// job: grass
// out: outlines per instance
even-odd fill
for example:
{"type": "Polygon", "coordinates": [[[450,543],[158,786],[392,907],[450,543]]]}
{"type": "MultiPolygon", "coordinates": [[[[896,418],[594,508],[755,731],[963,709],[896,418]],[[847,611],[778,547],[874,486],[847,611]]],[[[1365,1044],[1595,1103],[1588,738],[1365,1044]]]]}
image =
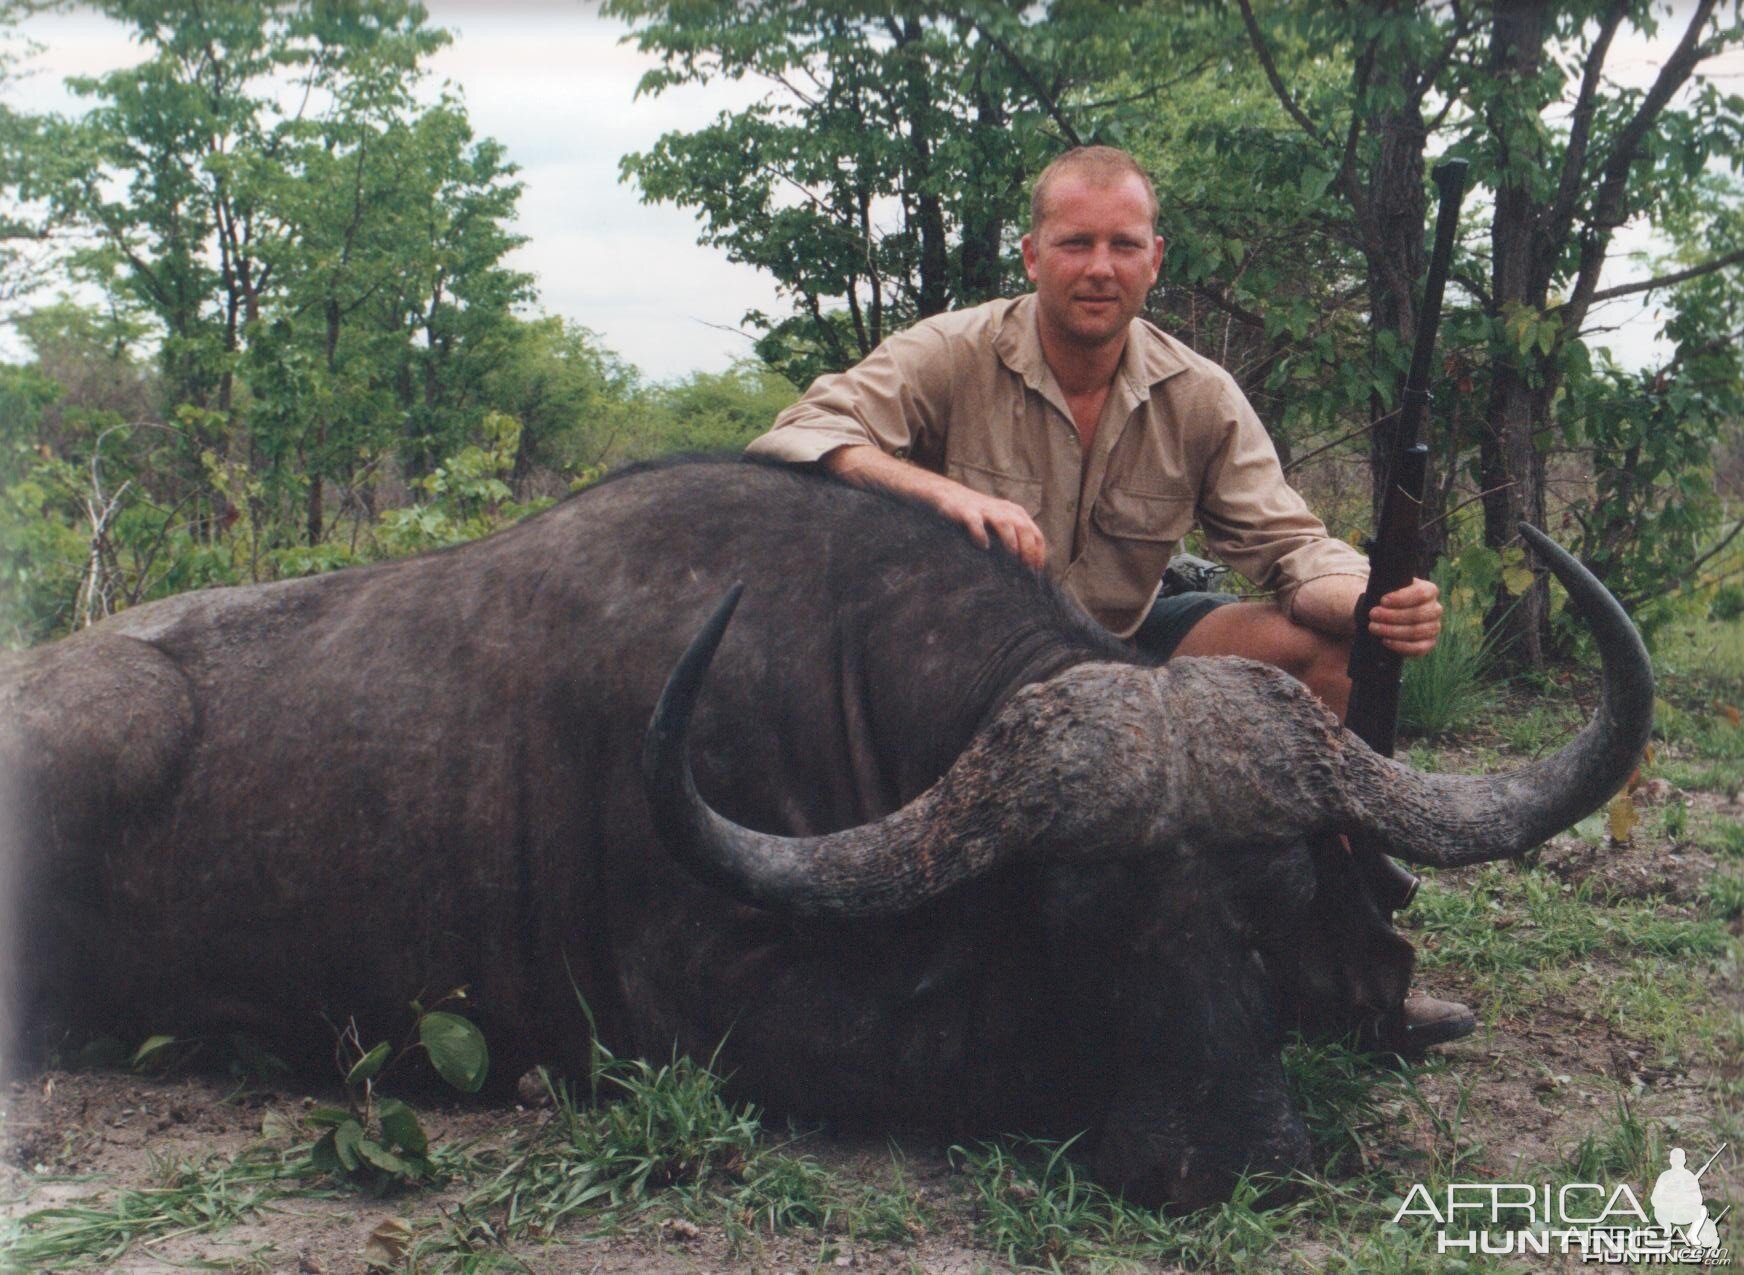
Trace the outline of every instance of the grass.
{"type": "Polygon", "coordinates": [[[1510,973],[1557,968],[1601,952],[1624,958],[1638,956],[1718,957],[1727,950],[1728,939],[1722,927],[1710,920],[1663,916],[1651,900],[1605,901],[1599,899],[1590,880],[1574,886],[1540,870],[1488,864],[1454,889],[1437,880],[1427,884],[1412,907],[1412,926],[1435,937],[1419,957],[1423,968],[1450,966],[1480,974],[1510,973]]]}
{"type": "Polygon", "coordinates": [[[1487,706],[1492,694],[1483,679],[1491,661],[1491,642],[1483,635],[1480,615],[1455,601],[1463,595],[1449,588],[1446,578],[1440,578],[1443,596],[1447,599],[1447,610],[1440,638],[1428,655],[1405,662],[1399,693],[1399,723],[1401,732],[1422,738],[1439,738],[1461,729],[1487,706]]]}
{"type": "Polygon", "coordinates": [[[1243,1180],[1228,1203],[1180,1218],[1133,1206],[1089,1180],[1073,1155],[1073,1143],[1008,1139],[952,1148],[952,1158],[968,1178],[974,1194],[977,1236],[1002,1259],[1015,1266],[1059,1270],[1094,1263],[1105,1269],[1153,1269],[1159,1261],[1232,1272],[1275,1270],[1275,1252],[1299,1206],[1260,1207],[1262,1184],[1243,1180]]]}
{"type": "Polygon", "coordinates": [[[1709,819],[1692,837],[1694,844],[1713,851],[1719,858],[1744,859],[1744,820],[1716,816],[1709,819]]]}
{"type": "Polygon", "coordinates": [[[692,1219],[723,1229],[735,1254],[747,1250],[759,1237],[809,1229],[823,1236],[888,1244],[909,1242],[927,1230],[926,1211],[898,1172],[890,1187],[847,1181],[813,1159],[771,1144],[756,1107],[729,1102],[718,1075],[684,1057],[657,1068],[642,1060],[614,1060],[600,1051],[592,1083],[608,1101],[593,1107],[579,1105],[566,1087],[551,1085],[554,1115],[542,1128],[515,1146],[439,1227],[419,1239],[411,1251],[413,1263],[466,1264],[485,1270],[513,1243],[613,1234],[647,1221],[692,1219]]]}
{"type": "MultiPolygon", "coordinates": [[[[259,1148],[230,1159],[210,1158],[161,1166],[161,1185],[117,1190],[107,1196],[36,1210],[0,1224],[0,1270],[26,1271],[83,1266],[108,1266],[137,1245],[146,1249],[182,1235],[215,1233],[254,1215],[273,1201],[291,1196],[328,1197],[334,1192],[308,1187],[315,1172],[305,1152],[294,1154],[259,1148]]],[[[246,1254],[233,1259],[246,1264],[246,1254]]]]}

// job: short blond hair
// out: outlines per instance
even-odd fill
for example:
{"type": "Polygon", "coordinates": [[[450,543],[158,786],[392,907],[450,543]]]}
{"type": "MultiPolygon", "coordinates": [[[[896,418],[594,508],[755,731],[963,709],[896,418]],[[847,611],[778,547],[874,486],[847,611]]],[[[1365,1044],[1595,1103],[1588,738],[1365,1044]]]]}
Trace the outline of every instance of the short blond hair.
{"type": "Polygon", "coordinates": [[[1071,148],[1057,157],[1044,168],[1035,181],[1031,197],[1031,233],[1039,229],[1044,220],[1047,194],[1054,182],[1062,176],[1079,176],[1098,186],[1113,186],[1129,175],[1139,177],[1146,194],[1151,222],[1154,229],[1160,206],[1154,187],[1147,173],[1128,152],[1112,146],[1093,145],[1071,148]]]}

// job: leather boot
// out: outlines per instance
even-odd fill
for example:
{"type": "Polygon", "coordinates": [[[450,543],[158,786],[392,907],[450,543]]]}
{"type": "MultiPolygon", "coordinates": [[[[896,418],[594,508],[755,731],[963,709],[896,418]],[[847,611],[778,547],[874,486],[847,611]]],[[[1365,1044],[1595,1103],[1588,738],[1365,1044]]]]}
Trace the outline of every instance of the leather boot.
{"type": "Polygon", "coordinates": [[[1476,1030],[1476,1020],[1473,1011],[1465,1004],[1412,993],[1395,1009],[1377,1016],[1359,1034],[1359,1042],[1366,1047],[1407,1057],[1418,1057],[1430,1048],[1469,1036],[1476,1030]]]}

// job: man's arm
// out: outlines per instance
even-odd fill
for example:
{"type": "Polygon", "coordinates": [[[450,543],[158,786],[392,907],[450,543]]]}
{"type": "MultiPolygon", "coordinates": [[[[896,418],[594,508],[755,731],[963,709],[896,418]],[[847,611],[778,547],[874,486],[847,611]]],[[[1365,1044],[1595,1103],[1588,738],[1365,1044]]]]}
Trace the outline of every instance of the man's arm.
{"type": "MultiPolygon", "coordinates": [[[[1408,585],[1387,595],[1370,611],[1370,632],[1390,649],[1406,657],[1423,657],[1435,646],[1440,631],[1443,612],[1435,583],[1417,578],[1408,585]]],[[[1349,637],[1354,633],[1356,604],[1365,589],[1366,579],[1349,575],[1329,575],[1310,579],[1297,588],[1287,611],[1295,622],[1334,636],[1349,637]]]]}
{"type": "Polygon", "coordinates": [[[1034,570],[1042,570],[1047,550],[1041,533],[1027,512],[1018,504],[979,493],[953,480],[888,455],[873,445],[838,447],[821,458],[820,466],[840,480],[864,488],[880,489],[924,503],[964,528],[976,545],[987,549],[995,536],[1006,549],[1034,570]]]}
{"type": "MultiPolygon", "coordinates": [[[[1335,638],[1350,639],[1355,632],[1355,608],[1367,584],[1368,562],[1357,550],[1328,534],[1301,497],[1286,481],[1269,436],[1232,378],[1218,376],[1221,390],[1216,414],[1222,418],[1221,437],[1205,473],[1199,513],[1211,547],[1217,555],[1268,590],[1275,591],[1287,617],[1295,624],[1335,638]]],[[[1370,632],[1390,649],[1410,658],[1429,653],[1440,632],[1442,609],[1435,584],[1419,579],[1389,594],[1370,612],[1370,632]]]]}
{"type": "Polygon", "coordinates": [[[955,381],[953,357],[936,325],[925,323],[893,335],[845,373],[820,376],[799,400],[779,415],[771,431],[750,443],[749,453],[792,463],[815,463],[830,474],[853,485],[887,491],[923,503],[964,528],[975,543],[986,549],[995,537],[1019,559],[1038,571],[1045,562],[1046,548],[1040,531],[1022,506],[977,492],[920,464],[904,462],[902,456],[941,458],[951,416],[955,381]]]}

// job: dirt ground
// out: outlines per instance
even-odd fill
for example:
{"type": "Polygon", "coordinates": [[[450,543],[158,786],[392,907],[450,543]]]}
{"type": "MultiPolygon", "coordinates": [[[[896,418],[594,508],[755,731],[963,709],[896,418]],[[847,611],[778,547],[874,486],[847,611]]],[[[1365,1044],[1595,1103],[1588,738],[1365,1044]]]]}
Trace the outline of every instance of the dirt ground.
{"type": "MultiPolygon", "coordinates": [[[[1620,1095],[1638,1119],[1690,1130],[1719,1130],[1737,1115],[1721,1111],[1716,1086],[1739,1079],[1738,1058],[1713,1066],[1670,1061],[1602,1020],[1577,999],[1527,993],[1521,1008],[1442,1051],[1448,1063],[1415,1078],[1431,1109],[1459,1116],[1461,1140],[1482,1148],[1473,1173],[1507,1182],[1510,1169],[1543,1163],[1614,1120],[1620,1095]]],[[[235,1155],[276,1131],[281,1146],[305,1109],[334,1095],[241,1090],[228,1078],[192,1075],[153,1078],[115,1071],[55,1072],[19,1079],[0,1089],[0,1219],[159,1183],[175,1162],[235,1155]]],[[[735,1251],[720,1229],[652,1220],[623,1234],[594,1238],[561,1232],[548,1242],[516,1245],[517,1269],[542,1272],[686,1273],[738,1271],[921,1271],[952,1275],[1008,1269],[979,1239],[971,1185],[950,1165],[941,1139],[844,1138],[817,1132],[798,1148],[835,1172],[863,1182],[889,1181],[898,1173],[924,1204],[929,1225],[911,1243],[867,1246],[810,1231],[757,1238],[735,1251]]],[[[109,1270],[156,1271],[202,1265],[223,1269],[331,1273],[367,1271],[372,1233],[396,1218],[421,1228],[452,1212],[467,1188],[455,1185],[377,1200],[354,1192],[273,1200],[217,1233],[172,1233],[134,1244],[109,1270]]],[[[1541,853],[1540,865],[1566,881],[1588,881],[1600,898],[1655,898],[1668,915],[1687,915],[1716,868],[1712,856],[1647,837],[1634,849],[1600,851],[1565,836],[1541,853]]],[[[432,1141],[502,1147],[549,1116],[538,1108],[419,1104],[432,1141]]],[[[1736,1197],[1737,1156],[1723,1154],[1704,1180],[1705,1195],[1717,1208],[1736,1197]]],[[[1426,1119],[1408,1113],[1385,1137],[1400,1154],[1439,1136],[1426,1119]]],[[[1744,1021],[1744,992],[1730,965],[1710,987],[1718,1011],[1744,1021]]],[[[1427,989],[1443,996],[1471,997],[1459,974],[1443,968],[1429,976],[1427,989]]],[[[1310,1270],[1319,1264],[1310,1238],[1281,1260],[1310,1270]]]]}
{"type": "MultiPolygon", "coordinates": [[[[0,1101],[0,1217],[62,1205],[121,1186],[147,1186],[162,1180],[162,1166],[182,1160],[234,1156],[313,1105],[313,1096],[291,1092],[236,1094],[234,1082],[210,1076],[157,1079],[118,1072],[50,1072],[10,1084],[0,1101]]],[[[811,1232],[758,1239],[735,1255],[723,1233],[655,1223],[633,1234],[519,1246],[515,1253],[528,1271],[709,1274],[732,1271],[921,1271],[952,1275],[1007,1268],[974,1244],[965,1186],[947,1161],[943,1142],[836,1137],[821,1133],[807,1137],[802,1150],[835,1171],[865,1182],[890,1177],[900,1159],[902,1176],[932,1212],[949,1223],[905,1245],[876,1250],[811,1232]]],[[[456,1186],[375,1200],[352,1193],[329,1199],[291,1198],[268,1203],[249,1220],[214,1234],[183,1235],[137,1244],[110,1271],[163,1271],[200,1263],[231,1269],[337,1274],[368,1271],[371,1235],[386,1222],[434,1218],[453,1209],[465,1192],[456,1186]]],[[[541,1110],[452,1106],[419,1108],[432,1142],[502,1145],[547,1117],[541,1110]]]]}

